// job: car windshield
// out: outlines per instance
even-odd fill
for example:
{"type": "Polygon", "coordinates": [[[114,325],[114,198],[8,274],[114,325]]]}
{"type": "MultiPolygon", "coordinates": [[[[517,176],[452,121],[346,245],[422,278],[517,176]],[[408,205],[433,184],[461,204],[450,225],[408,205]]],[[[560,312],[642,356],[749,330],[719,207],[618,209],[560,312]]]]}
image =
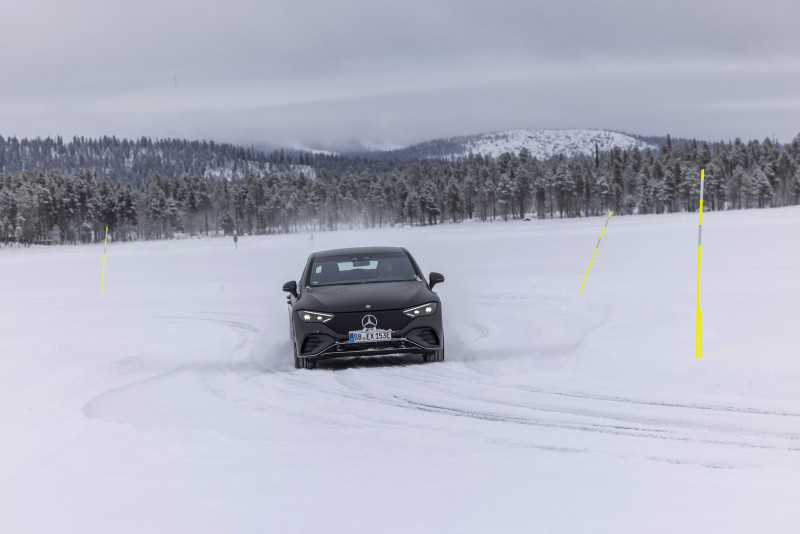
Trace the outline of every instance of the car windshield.
{"type": "Polygon", "coordinates": [[[412,281],[418,279],[408,256],[402,252],[328,256],[318,257],[314,259],[309,277],[309,285],[314,286],[394,281],[412,281]]]}

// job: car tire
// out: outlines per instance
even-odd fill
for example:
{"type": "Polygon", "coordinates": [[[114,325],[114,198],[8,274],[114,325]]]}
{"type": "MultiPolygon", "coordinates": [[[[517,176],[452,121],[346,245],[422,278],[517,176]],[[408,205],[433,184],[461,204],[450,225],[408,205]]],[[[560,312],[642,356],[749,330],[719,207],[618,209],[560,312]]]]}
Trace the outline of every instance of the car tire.
{"type": "Polygon", "coordinates": [[[443,346],[442,348],[432,353],[425,354],[423,357],[425,363],[438,362],[444,361],[445,351],[443,346]]]}
{"type": "Polygon", "coordinates": [[[296,355],[294,358],[294,365],[296,369],[315,369],[317,365],[317,361],[304,358],[298,358],[296,355]]]}
{"type": "Polygon", "coordinates": [[[298,358],[297,353],[296,342],[293,341],[293,348],[294,366],[297,370],[298,369],[304,368],[304,360],[300,358],[298,358]]]}
{"type": "Polygon", "coordinates": [[[315,369],[317,366],[317,361],[304,358],[298,358],[297,353],[296,341],[293,340],[294,367],[297,369],[315,369]]]}

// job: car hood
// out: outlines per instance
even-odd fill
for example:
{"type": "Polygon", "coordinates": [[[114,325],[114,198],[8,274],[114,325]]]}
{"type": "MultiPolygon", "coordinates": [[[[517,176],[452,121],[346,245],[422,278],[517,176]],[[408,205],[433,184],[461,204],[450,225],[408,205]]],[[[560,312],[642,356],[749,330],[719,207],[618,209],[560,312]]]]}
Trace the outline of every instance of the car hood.
{"type": "Polygon", "coordinates": [[[297,303],[297,307],[318,311],[344,312],[365,310],[369,304],[369,309],[376,310],[401,309],[438,300],[423,281],[399,281],[389,282],[337,285],[317,287],[306,287],[297,303]]]}

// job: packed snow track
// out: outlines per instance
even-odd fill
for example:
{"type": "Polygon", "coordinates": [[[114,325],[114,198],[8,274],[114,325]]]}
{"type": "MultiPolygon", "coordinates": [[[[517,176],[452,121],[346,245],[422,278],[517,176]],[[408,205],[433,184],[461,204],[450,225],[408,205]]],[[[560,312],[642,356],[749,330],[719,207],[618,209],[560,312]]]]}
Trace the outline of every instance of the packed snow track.
{"type": "Polygon", "coordinates": [[[581,296],[577,293],[603,222],[602,218],[382,229],[328,233],[240,238],[238,250],[225,238],[109,245],[104,293],[100,295],[101,246],[0,250],[6,306],[0,328],[2,359],[0,470],[4,524],[13,532],[308,532],[417,532],[648,531],[795,532],[800,520],[795,503],[800,496],[800,368],[794,332],[800,288],[800,209],[705,214],[703,268],[704,358],[694,359],[696,214],[612,218],[581,296]],[[442,300],[447,346],[446,362],[423,364],[418,356],[322,361],[316,370],[293,369],[283,282],[297,276],[311,250],[364,245],[406,246],[426,271],[441,271],[448,280],[436,289],[442,300]]]}

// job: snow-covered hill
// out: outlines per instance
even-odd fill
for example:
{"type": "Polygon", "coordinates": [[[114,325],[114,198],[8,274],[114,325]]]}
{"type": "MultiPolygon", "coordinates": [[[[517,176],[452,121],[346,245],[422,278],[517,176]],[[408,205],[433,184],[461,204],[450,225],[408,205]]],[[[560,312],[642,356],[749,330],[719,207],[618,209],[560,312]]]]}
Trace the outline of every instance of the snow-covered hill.
{"type": "Polygon", "coordinates": [[[470,152],[496,157],[505,152],[518,152],[524,148],[528,149],[535,158],[546,159],[555,155],[563,155],[569,157],[581,155],[594,155],[596,145],[600,151],[609,151],[616,146],[626,151],[638,147],[643,150],[651,145],[628,135],[613,131],[580,129],[550,130],[534,130],[524,129],[486,134],[464,139],[468,154],[470,152]]]}
{"type": "Polygon", "coordinates": [[[594,154],[596,146],[601,152],[610,150],[615,146],[625,150],[630,150],[637,146],[641,149],[658,147],[626,134],[607,130],[585,129],[549,129],[543,130],[521,129],[434,140],[414,145],[400,151],[414,157],[425,158],[444,158],[448,159],[466,157],[471,153],[496,157],[506,152],[519,153],[523,148],[527,148],[533,156],[539,159],[547,159],[555,155],[570,157],[581,155],[590,156],[594,154]]]}

